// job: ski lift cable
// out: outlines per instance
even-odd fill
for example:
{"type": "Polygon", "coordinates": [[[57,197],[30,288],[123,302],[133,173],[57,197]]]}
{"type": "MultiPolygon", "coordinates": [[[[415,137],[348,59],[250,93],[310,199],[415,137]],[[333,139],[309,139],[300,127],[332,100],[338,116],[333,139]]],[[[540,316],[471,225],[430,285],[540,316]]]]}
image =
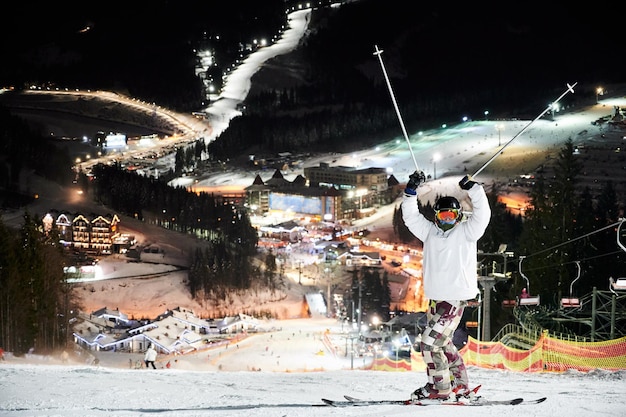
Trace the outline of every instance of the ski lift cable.
{"type": "Polygon", "coordinates": [[[565,242],[560,243],[551,247],[534,253],[525,257],[535,256],[545,252],[553,251],[555,249],[560,247],[574,242],[600,232],[614,227],[617,225],[621,225],[625,220],[621,220],[597,230],[575,238],[569,240],[565,242]]]}
{"type": "MultiPolygon", "coordinates": [[[[543,265],[539,267],[529,268],[531,269],[526,269],[527,272],[531,272],[560,267],[574,263],[578,261],[571,261],[562,263],[561,262],[555,263],[548,265],[543,265]]],[[[612,256],[618,254],[622,252],[621,250],[611,252],[597,255],[590,257],[580,259],[580,262],[585,262],[596,259],[608,256],[612,256]]]]}

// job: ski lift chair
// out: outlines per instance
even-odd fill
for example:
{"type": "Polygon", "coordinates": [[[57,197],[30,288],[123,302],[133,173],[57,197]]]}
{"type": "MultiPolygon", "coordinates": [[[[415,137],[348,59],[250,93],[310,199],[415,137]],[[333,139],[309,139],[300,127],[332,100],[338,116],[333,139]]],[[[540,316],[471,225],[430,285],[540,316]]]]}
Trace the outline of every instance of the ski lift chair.
{"type": "Polygon", "coordinates": [[[561,298],[561,307],[566,308],[580,307],[580,299],[576,297],[568,297],[566,298],[561,298]]]}
{"type": "Polygon", "coordinates": [[[530,284],[528,279],[522,271],[522,262],[525,257],[520,255],[519,259],[519,263],[518,270],[520,274],[525,280],[527,285],[526,287],[529,295],[525,298],[519,298],[518,305],[521,306],[533,306],[540,305],[540,295],[534,296],[530,296],[530,284]]]}
{"type": "Polygon", "coordinates": [[[575,308],[580,307],[580,299],[576,297],[573,297],[573,284],[580,278],[581,274],[580,262],[576,260],[576,264],[578,269],[578,273],[576,278],[571,282],[569,292],[569,297],[561,298],[561,308],[575,308]]]}
{"type": "Polygon", "coordinates": [[[504,299],[502,302],[502,307],[507,308],[513,308],[517,306],[517,300],[515,299],[504,299]]]}
{"type": "Polygon", "coordinates": [[[561,301],[561,307],[566,308],[573,308],[580,307],[580,302],[579,298],[575,297],[570,297],[566,298],[562,298],[561,301]]]}
{"type": "Polygon", "coordinates": [[[611,276],[609,279],[609,284],[610,282],[609,289],[616,295],[620,295],[615,291],[626,291],[626,278],[617,278],[615,281],[611,276]]]}
{"type": "Polygon", "coordinates": [[[540,296],[538,295],[536,296],[530,296],[526,298],[520,298],[519,301],[519,305],[522,306],[529,306],[540,305],[540,296]]]}

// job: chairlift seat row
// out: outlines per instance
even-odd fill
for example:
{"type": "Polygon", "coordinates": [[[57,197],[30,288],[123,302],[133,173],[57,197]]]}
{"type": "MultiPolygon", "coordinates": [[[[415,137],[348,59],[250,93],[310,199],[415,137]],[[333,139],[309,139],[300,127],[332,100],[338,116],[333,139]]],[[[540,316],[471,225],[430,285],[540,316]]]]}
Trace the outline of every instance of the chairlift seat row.
{"type": "Polygon", "coordinates": [[[534,297],[520,298],[519,300],[519,304],[520,306],[539,305],[540,303],[540,297],[538,296],[532,296],[534,297]]]}
{"type": "Polygon", "coordinates": [[[575,298],[569,297],[571,298],[562,298],[561,301],[561,306],[564,307],[578,307],[580,306],[580,302],[579,298],[575,298]]]}
{"type": "MultiPolygon", "coordinates": [[[[538,296],[536,297],[520,298],[518,303],[518,300],[512,299],[506,299],[502,301],[502,306],[506,308],[513,308],[518,305],[540,305],[540,297],[538,296]]],[[[580,307],[580,298],[571,297],[569,298],[561,298],[561,307],[580,307]]]]}
{"type": "Polygon", "coordinates": [[[517,300],[515,299],[506,299],[502,301],[502,305],[503,307],[514,308],[517,304],[517,300]]]}

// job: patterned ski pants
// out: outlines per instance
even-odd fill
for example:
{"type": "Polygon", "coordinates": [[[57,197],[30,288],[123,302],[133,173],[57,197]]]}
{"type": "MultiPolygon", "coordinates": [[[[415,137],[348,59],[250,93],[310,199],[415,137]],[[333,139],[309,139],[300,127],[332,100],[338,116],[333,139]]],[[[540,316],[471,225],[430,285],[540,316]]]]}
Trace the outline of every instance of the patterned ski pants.
{"type": "Polygon", "coordinates": [[[468,386],[469,381],[463,360],[452,341],[453,335],[461,320],[465,306],[467,305],[467,301],[439,301],[431,300],[427,314],[428,323],[422,334],[421,345],[421,351],[426,367],[429,385],[437,392],[444,394],[450,393],[451,375],[455,380],[457,385],[463,385],[468,386]]]}

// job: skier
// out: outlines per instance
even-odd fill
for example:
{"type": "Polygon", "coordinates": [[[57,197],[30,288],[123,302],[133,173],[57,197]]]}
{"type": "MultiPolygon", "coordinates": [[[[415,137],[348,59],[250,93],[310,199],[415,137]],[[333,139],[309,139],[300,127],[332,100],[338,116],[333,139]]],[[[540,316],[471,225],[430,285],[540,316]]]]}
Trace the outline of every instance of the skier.
{"type": "Polygon", "coordinates": [[[460,188],[467,192],[473,207],[473,214],[465,221],[459,201],[455,197],[447,196],[439,198],[434,205],[435,215],[434,224],[420,213],[417,200],[417,188],[425,179],[424,172],[416,172],[410,175],[404,194],[402,204],[403,219],[407,227],[423,244],[423,286],[425,295],[429,300],[427,315],[427,324],[421,335],[420,349],[426,366],[428,381],[426,385],[414,391],[410,396],[413,401],[428,399],[446,400],[454,393],[457,398],[470,395],[468,376],[463,360],[453,342],[453,335],[459,324],[468,301],[475,298],[479,292],[477,278],[477,241],[484,233],[489,223],[491,210],[483,187],[466,175],[459,183],[460,188]]]}
{"type": "Polygon", "coordinates": [[[151,343],[148,348],[145,354],[144,359],[145,364],[148,369],[150,365],[151,365],[153,369],[156,369],[155,362],[157,355],[157,353],[152,343],[151,343]]]}

